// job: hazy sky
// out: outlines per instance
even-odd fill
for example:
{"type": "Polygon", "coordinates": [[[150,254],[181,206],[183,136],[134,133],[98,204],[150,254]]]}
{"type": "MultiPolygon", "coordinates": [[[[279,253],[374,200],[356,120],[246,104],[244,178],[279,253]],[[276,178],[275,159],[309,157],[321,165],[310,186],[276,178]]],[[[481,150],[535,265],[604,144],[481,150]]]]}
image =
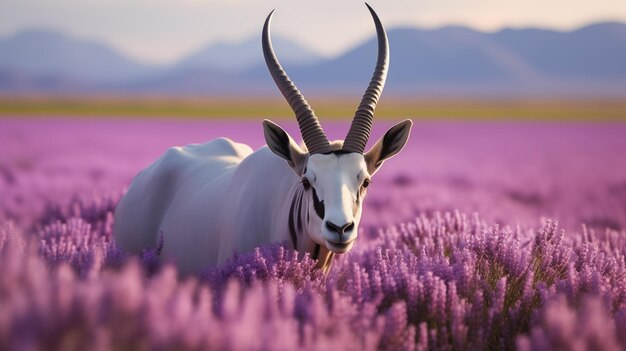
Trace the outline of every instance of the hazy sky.
{"type": "MultiPolygon", "coordinates": [[[[240,40],[259,35],[264,19],[271,9],[277,8],[272,28],[274,33],[293,39],[325,55],[335,55],[347,49],[356,42],[374,34],[373,23],[362,0],[322,0],[312,1],[290,0],[31,0],[0,0],[0,36],[6,36],[27,28],[38,27],[57,29],[77,37],[103,40],[129,56],[146,62],[163,63],[171,62],[207,43],[230,40],[240,40]]],[[[626,4],[624,0],[527,0],[523,1],[487,0],[369,0],[387,28],[398,26],[433,27],[450,24],[468,25],[478,29],[495,30],[505,26],[521,27],[536,26],[563,29],[570,29],[592,22],[610,20],[626,21],[626,4]]]]}

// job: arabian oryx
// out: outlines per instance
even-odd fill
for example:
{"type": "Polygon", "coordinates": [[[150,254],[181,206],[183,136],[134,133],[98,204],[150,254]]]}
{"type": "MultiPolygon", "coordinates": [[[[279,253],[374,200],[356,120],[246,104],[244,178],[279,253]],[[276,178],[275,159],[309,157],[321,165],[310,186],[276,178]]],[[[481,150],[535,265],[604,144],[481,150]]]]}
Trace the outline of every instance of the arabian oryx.
{"type": "Polygon", "coordinates": [[[377,14],[368,6],[377,30],[378,56],[374,74],[353,119],[345,141],[329,141],[312,109],[284,71],[274,53],[270,38],[270,25],[273,12],[268,15],[263,28],[262,44],[265,61],[276,84],[296,115],[304,145],[299,145],[278,125],[268,120],[262,123],[267,146],[253,152],[249,146],[221,138],[205,143],[170,148],[155,162],[136,176],[116,210],[114,231],[117,242],[125,251],[134,252],[157,246],[161,234],[163,239],[161,256],[175,262],[182,272],[194,273],[210,265],[221,264],[235,252],[248,252],[260,245],[275,242],[284,242],[301,253],[310,253],[324,272],[328,271],[334,255],[348,252],[355,243],[364,199],[372,177],[386,160],[399,152],[408,140],[412,122],[407,120],[395,125],[368,151],[364,152],[372,127],[374,111],[385,82],[389,60],[388,39],[377,14]]]}

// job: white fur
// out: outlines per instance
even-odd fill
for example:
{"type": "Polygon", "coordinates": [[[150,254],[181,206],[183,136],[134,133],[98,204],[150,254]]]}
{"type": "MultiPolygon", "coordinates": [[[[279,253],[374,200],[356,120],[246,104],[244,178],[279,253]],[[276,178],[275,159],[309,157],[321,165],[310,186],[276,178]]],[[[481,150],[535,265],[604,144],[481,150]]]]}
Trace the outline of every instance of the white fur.
{"type": "MultiPolygon", "coordinates": [[[[294,194],[302,185],[300,176],[282,159],[265,147],[254,152],[246,145],[221,138],[206,143],[171,148],[135,178],[116,210],[114,231],[117,242],[123,249],[132,252],[155,247],[162,232],[164,243],[162,256],[175,262],[182,272],[196,272],[208,266],[222,263],[235,252],[247,252],[262,244],[289,240],[289,209],[294,194]]],[[[306,171],[302,176],[307,177],[325,206],[325,219],[319,218],[314,211],[311,190],[305,192],[303,205],[308,206],[309,220],[305,225],[308,236],[298,238],[298,251],[311,252],[317,243],[331,251],[341,253],[350,249],[356,237],[362,207],[355,201],[364,179],[369,177],[363,154],[337,154],[308,156],[306,171]],[[329,220],[338,225],[354,222],[354,229],[344,234],[342,241],[324,225],[329,220]],[[336,248],[327,241],[349,243],[348,247],[336,248]]]]}
{"type": "MultiPolygon", "coordinates": [[[[363,155],[352,153],[340,155],[326,155],[318,154],[310,156],[307,169],[305,175],[317,192],[319,198],[323,200],[325,205],[325,220],[310,234],[316,242],[327,247],[330,251],[337,251],[327,241],[335,242],[339,241],[338,235],[329,230],[325,225],[325,221],[330,221],[338,225],[342,225],[351,222],[355,224],[354,229],[343,236],[342,241],[354,243],[357,235],[358,224],[361,216],[361,206],[357,203],[357,196],[364,179],[369,177],[363,155]]],[[[314,213],[312,207],[309,213],[314,213]]]]}

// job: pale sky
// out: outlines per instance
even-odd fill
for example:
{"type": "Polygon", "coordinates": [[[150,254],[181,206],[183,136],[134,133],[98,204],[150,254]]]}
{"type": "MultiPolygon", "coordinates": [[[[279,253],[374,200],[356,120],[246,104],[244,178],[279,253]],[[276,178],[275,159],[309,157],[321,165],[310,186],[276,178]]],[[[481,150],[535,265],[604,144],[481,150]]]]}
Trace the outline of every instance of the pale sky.
{"type": "MultiPolygon", "coordinates": [[[[206,44],[221,41],[243,40],[260,34],[264,19],[272,9],[277,8],[272,27],[273,33],[287,37],[327,56],[337,55],[375,33],[369,13],[361,0],[319,0],[313,1],[291,0],[35,0],[0,0],[0,36],[4,37],[32,27],[56,29],[76,37],[103,41],[132,58],[151,63],[170,63],[206,44]]],[[[483,30],[496,30],[503,27],[523,27],[534,26],[566,30],[597,21],[626,21],[626,0],[527,0],[523,1],[501,0],[370,0],[370,4],[377,11],[385,27],[407,26],[429,28],[452,24],[469,26],[483,30]]]]}

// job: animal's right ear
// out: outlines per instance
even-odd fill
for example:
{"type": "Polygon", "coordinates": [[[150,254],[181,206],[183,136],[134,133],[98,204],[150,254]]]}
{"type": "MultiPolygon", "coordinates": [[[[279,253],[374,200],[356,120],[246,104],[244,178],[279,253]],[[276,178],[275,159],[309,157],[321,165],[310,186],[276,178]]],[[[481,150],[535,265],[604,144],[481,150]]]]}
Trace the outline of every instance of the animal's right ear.
{"type": "Polygon", "coordinates": [[[266,142],[271,151],[278,156],[286,160],[298,175],[302,175],[304,169],[308,154],[302,150],[290,136],[287,132],[283,130],[280,126],[273,122],[266,119],[263,123],[264,134],[266,142]]]}

